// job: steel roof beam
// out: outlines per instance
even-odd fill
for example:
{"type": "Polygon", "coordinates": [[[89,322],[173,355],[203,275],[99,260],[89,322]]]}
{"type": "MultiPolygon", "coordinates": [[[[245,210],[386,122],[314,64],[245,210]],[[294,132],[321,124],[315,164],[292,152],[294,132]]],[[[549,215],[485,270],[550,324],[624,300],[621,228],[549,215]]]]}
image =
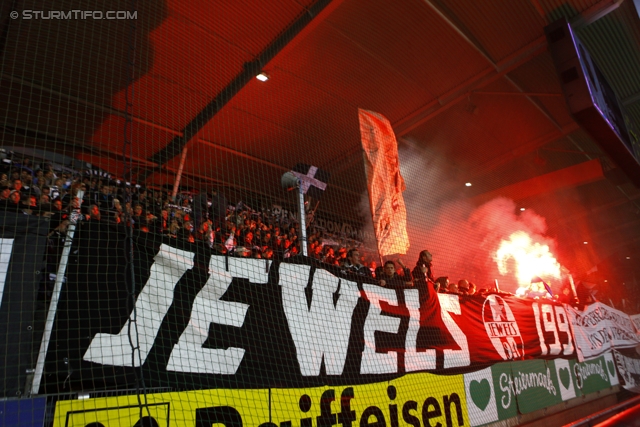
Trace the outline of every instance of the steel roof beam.
{"type": "Polygon", "coordinates": [[[600,162],[596,159],[594,159],[545,174],[496,189],[476,196],[471,199],[476,205],[480,205],[498,197],[506,197],[512,200],[516,201],[560,190],[566,188],[571,188],[600,180],[605,178],[600,162]]]}
{"type": "MultiPolygon", "coordinates": [[[[438,16],[456,32],[489,63],[493,70],[489,69],[479,74],[468,83],[456,87],[446,95],[438,98],[393,125],[395,131],[398,136],[404,136],[412,130],[465,99],[472,90],[485,86],[503,76],[511,84],[520,92],[524,92],[517,84],[508,77],[507,73],[519,67],[547,49],[547,39],[543,36],[501,61],[495,62],[470,31],[468,31],[448,9],[432,0],[423,0],[438,16]]],[[[592,23],[618,8],[623,0],[602,0],[579,14],[572,21],[573,28],[577,28],[592,23]]],[[[538,101],[527,96],[530,101],[557,129],[562,131],[562,127],[538,101]]]]}
{"type": "MultiPolygon", "coordinates": [[[[343,0],[318,0],[302,14],[286,29],[271,42],[253,61],[245,63],[241,72],[228,84],[184,127],[179,136],[175,136],[166,146],[156,153],[149,157],[149,161],[158,164],[158,168],[162,168],[167,162],[181,153],[183,149],[210,120],[262,70],[265,66],[285,50],[288,45],[293,42],[299,42],[300,38],[307,35],[310,30],[303,31],[313,22],[313,28],[328,16],[343,0]]],[[[155,170],[142,171],[139,177],[142,181],[155,170]]]]}

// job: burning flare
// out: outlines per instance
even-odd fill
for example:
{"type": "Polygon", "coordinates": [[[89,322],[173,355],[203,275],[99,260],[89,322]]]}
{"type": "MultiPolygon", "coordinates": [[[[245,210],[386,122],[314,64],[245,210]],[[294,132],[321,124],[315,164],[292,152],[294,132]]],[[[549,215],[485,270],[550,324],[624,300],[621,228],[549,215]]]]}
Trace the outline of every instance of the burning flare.
{"type": "Polygon", "coordinates": [[[509,240],[502,240],[494,258],[498,266],[499,271],[502,275],[509,273],[507,262],[511,257],[515,262],[515,275],[519,285],[522,287],[529,287],[534,276],[560,278],[561,269],[560,265],[550,251],[548,245],[541,244],[533,241],[531,237],[524,231],[517,231],[510,235],[509,240]]]}

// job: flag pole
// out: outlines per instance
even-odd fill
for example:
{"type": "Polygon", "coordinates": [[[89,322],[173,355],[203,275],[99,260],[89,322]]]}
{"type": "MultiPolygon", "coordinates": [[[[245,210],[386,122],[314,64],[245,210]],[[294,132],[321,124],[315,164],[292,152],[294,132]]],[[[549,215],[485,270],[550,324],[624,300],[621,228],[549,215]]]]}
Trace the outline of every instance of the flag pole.
{"type": "Polygon", "coordinates": [[[568,277],[570,284],[570,285],[574,299],[577,299],[577,293],[575,284],[571,273],[568,273],[568,277]]]}
{"type": "Polygon", "coordinates": [[[303,256],[307,257],[308,255],[307,241],[306,220],[306,214],[304,204],[304,191],[302,182],[298,177],[298,204],[300,223],[300,227],[301,239],[300,244],[303,256]]]}
{"type": "Polygon", "coordinates": [[[31,394],[34,395],[38,394],[44,369],[45,362],[58,304],[67,268],[69,255],[73,241],[76,225],[81,218],[81,208],[84,192],[79,190],[76,197],[77,205],[71,213],[70,217],[70,221],[65,238],[64,245],[59,264],[55,284],[50,303],[44,331],[39,352],[31,388],[31,394]]]}

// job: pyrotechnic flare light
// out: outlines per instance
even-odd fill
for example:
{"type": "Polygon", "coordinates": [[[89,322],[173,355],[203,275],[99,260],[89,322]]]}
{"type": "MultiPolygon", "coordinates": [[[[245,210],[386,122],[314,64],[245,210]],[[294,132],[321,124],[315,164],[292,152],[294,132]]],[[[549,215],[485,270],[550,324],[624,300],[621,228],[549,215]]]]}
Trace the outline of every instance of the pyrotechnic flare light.
{"type": "Polygon", "coordinates": [[[550,251],[548,245],[543,244],[533,241],[531,237],[524,231],[518,231],[513,233],[509,236],[509,240],[502,240],[494,258],[498,266],[500,273],[504,275],[509,273],[508,264],[509,259],[515,260],[515,275],[519,285],[523,287],[529,287],[531,278],[535,276],[543,276],[560,278],[560,265],[550,251]]]}

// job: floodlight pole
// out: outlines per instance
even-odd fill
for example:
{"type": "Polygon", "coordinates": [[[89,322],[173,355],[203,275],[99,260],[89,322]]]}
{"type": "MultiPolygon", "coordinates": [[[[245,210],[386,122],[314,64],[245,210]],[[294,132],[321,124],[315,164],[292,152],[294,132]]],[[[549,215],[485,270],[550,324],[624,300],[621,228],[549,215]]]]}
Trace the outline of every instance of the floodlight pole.
{"type": "Polygon", "coordinates": [[[76,225],[81,218],[81,208],[84,192],[79,190],[76,197],[77,203],[70,215],[70,221],[65,238],[64,245],[59,264],[55,283],[48,312],[43,335],[37,361],[30,393],[34,395],[38,394],[44,369],[45,361],[55,318],[68,263],[69,255],[73,241],[76,225]]]}
{"type": "Polygon", "coordinates": [[[306,215],[304,203],[304,191],[302,181],[298,178],[298,204],[300,223],[300,231],[301,237],[300,244],[302,251],[302,256],[308,256],[307,240],[306,223],[306,215]]]}

